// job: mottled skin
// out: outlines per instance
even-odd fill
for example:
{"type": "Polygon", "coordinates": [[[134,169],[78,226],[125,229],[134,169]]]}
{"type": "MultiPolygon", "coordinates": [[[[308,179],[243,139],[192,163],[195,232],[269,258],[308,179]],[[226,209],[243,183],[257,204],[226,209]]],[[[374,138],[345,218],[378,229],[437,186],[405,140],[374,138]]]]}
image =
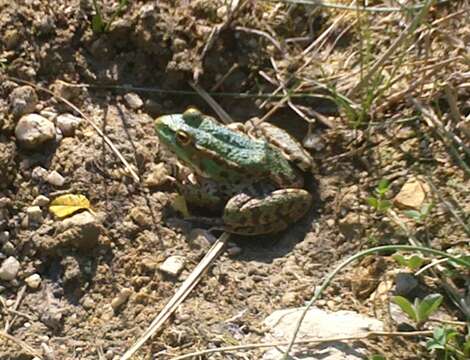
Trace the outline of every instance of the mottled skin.
{"type": "Polygon", "coordinates": [[[285,229],[288,225],[302,217],[311,205],[311,195],[303,188],[303,175],[291,162],[298,164],[304,170],[312,159],[299,144],[283,130],[270,125],[268,131],[275,135],[267,137],[263,131],[253,127],[246,129],[243,124],[232,124],[228,127],[223,125],[194,109],[189,109],[183,114],[166,115],[158,118],[155,123],[156,132],[162,142],[186,165],[194,172],[192,179],[180,181],[179,187],[188,202],[199,206],[223,210],[222,218],[211,221],[228,232],[251,235],[275,232],[285,229]],[[274,143],[281,141],[287,148],[281,149],[269,140],[274,139],[274,143]]]}

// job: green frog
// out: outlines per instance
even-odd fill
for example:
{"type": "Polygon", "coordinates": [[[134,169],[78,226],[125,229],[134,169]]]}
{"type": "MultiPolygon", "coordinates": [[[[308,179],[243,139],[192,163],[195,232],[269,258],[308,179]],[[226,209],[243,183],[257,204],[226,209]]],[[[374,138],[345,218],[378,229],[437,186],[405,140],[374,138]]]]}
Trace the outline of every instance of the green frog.
{"type": "Polygon", "coordinates": [[[155,130],[160,140],[185,166],[186,171],[180,171],[177,183],[180,191],[189,205],[222,212],[220,218],[204,218],[206,222],[212,223],[214,227],[232,233],[247,235],[255,235],[278,232],[285,229],[292,223],[304,216],[311,206],[312,195],[304,188],[304,173],[310,170],[313,163],[311,156],[296,140],[283,130],[269,123],[256,124],[252,121],[243,124],[237,123],[223,125],[212,118],[191,107],[182,114],[163,115],[155,120],[155,130]]]}

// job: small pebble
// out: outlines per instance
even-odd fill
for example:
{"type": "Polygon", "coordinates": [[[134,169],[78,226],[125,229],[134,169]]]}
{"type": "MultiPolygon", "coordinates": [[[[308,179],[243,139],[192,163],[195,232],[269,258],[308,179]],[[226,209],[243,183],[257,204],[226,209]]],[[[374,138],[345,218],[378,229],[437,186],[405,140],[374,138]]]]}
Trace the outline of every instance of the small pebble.
{"type": "Polygon", "coordinates": [[[167,168],[163,162],[161,162],[151,167],[150,171],[147,173],[144,179],[144,183],[147,187],[151,188],[158,187],[167,182],[168,180],[169,172],[167,168]]]}
{"type": "Polygon", "coordinates": [[[15,136],[21,146],[27,149],[33,150],[37,150],[44,144],[54,139],[55,139],[56,133],[55,126],[51,121],[40,115],[32,113],[23,116],[18,122],[15,129],[15,136]]]}
{"type": "Polygon", "coordinates": [[[44,117],[52,121],[53,120],[58,116],[58,115],[54,108],[49,107],[40,111],[39,114],[44,117]]]}
{"type": "Polygon", "coordinates": [[[31,206],[26,209],[26,213],[28,217],[28,221],[30,225],[33,222],[38,224],[42,222],[43,220],[42,211],[40,207],[38,206],[31,206]]]}
{"type": "Polygon", "coordinates": [[[295,305],[297,301],[297,297],[296,293],[292,292],[285,292],[287,293],[283,294],[281,301],[283,306],[290,306],[295,305]]]}
{"type": "Polygon", "coordinates": [[[27,85],[18,87],[11,92],[9,96],[11,111],[16,118],[34,111],[38,102],[38,98],[36,93],[33,87],[27,85]]]}
{"type": "Polygon", "coordinates": [[[113,309],[115,311],[128,300],[130,296],[133,292],[132,289],[128,288],[122,288],[120,292],[111,302],[111,306],[113,309]]]}
{"type": "Polygon", "coordinates": [[[204,229],[195,228],[189,233],[188,240],[191,246],[194,247],[203,249],[207,249],[211,247],[213,243],[217,240],[215,236],[208,231],[204,229]]]}
{"type": "Polygon", "coordinates": [[[15,254],[15,246],[9,241],[8,241],[4,243],[2,247],[2,252],[10,256],[15,254]]]}
{"type": "Polygon", "coordinates": [[[15,258],[11,256],[10,256],[2,262],[2,264],[0,267],[0,279],[7,281],[11,281],[11,280],[15,279],[20,269],[20,265],[19,261],[15,258]]]}
{"type": "Polygon", "coordinates": [[[34,180],[39,181],[45,181],[48,175],[48,171],[45,168],[38,166],[32,170],[31,176],[34,180]]]}
{"type": "Polygon", "coordinates": [[[163,272],[172,276],[177,276],[180,274],[184,267],[185,261],[184,257],[180,256],[170,256],[160,265],[159,270],[163,272]]]}
{"type": "Polygon", "coordinates": [[[139,95],[138,95],[135,93],[128,93],[124,95],[124,99],[127,103],[131,109],[136,110],[142,107],[144,103],[143,102],[139,95]]]}
{"type": "Polygon", "coordinates": [[[73,136],[77,127],[79,126],[82,121],[82,119],[71,114],[67,113],[59,115],[56,119],[56,123],[57,127],[61,130],[62,134],[67,137],[73,136]]]}
{"type": "Polygon", "coordinates": [[[32,205],[35,206],[44,207],[48,205],[50,201],[51,200],[47,197],[43,195],[39,195],[33,200],[32,205]]]}
{"type": "Polygon", "coordinates": [[[32,289],[38,289],[41,284],[42,279],[41,278],[39,274],[32,274],[25,279],[25,283],[32,289]]]}
{"type": "Polygon", "coordinates": [[[94,300],[90,297],[86,297],[82,300],[82,304],[83,308],[88,309],[86,310],[94,309],[96,305],[94,300]]]}
{"type": "Polygon", "coordinates": [[[60,174],[56,171],[54,169],[47,177],[47,182],[54,186],[59,187],[63,186],[65,182],[65,178],[60,174]]]}

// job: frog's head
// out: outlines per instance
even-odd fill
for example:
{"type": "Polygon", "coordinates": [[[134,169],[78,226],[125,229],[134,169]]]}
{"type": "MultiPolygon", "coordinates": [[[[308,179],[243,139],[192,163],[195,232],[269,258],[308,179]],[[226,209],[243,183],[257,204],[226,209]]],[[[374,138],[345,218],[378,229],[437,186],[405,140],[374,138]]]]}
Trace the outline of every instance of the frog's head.
{"type": "Polygon", "coordinates": [[[202,140],[205,137],[203,132],[198,129],[200,124],[203,119],[203,114],[196,109],[190,108],[182,114],[178,114],[164,115],[157,118],[155,122],[155,131],[160,140],[179,158],[189,165],[193,163],[196,151],[197,142],[202,140]]]}
{"type": "Polygon", "coordinates": [[[213,118],[203,114],[196,109],[190,108],[182,114],[165,115],[156,119],[155,124],[156,133],[162,143],[182,161],[189,166],[201,176],[219,181],[234,182],[246,180],[247,176],[256,176],[267,173],[268,167],[266,155],[266,146],[263,142],[253,141],[246,136],[229,129],[218,122],[213,118]]]}

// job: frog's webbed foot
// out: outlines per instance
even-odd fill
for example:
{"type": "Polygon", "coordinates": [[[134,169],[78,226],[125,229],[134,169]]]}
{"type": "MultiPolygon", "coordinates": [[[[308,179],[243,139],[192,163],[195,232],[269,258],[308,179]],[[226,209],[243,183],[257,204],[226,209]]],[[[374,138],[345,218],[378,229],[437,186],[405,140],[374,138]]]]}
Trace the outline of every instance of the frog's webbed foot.
{"type": "Polygon", "coordinates": [[[253,235],[283,231],[290,224],[295,222],[304,216],[310,208],[312,200],[311,194],[307,191],[302,189],[279,189],[261,197],[253,197],[245,193],[240,194],[230,199],[226,205],[224,210],[223,219],[226,231],[246,235],[253,235]]]}

